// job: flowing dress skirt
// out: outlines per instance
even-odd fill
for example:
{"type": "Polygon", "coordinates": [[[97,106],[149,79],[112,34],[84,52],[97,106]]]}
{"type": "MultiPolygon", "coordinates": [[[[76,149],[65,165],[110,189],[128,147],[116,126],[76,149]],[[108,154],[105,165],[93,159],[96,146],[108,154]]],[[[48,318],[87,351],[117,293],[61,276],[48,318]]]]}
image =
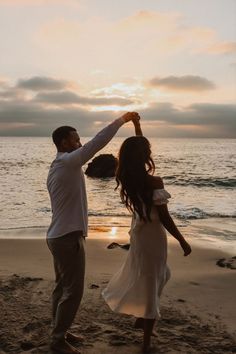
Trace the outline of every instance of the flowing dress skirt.
{"type": "Polygon", "coordinates": [[[130,248],[128,252],[126,260],[120,269],[112,278],[102,293],[105,300],[109,306],[114,312],[123,313],[147,319],[160,318],[160,297],[163,289],[170,276],[170,271],[167,265],[167,241],[166,232],[159,218],[157,209],[154,205],[151,212],[151,217],[152,221],[146,223],[140,220],[137,214],[133,215],[130,233],[130,248]]]}

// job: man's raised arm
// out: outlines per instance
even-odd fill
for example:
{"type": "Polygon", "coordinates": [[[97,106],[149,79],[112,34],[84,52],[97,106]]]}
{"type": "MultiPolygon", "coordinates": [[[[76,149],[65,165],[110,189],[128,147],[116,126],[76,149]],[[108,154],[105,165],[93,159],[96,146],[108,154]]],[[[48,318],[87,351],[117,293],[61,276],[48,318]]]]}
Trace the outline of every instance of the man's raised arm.
{"type": "Polygon", "coordinates": [[[67,162],[74,164],[83,165],[89,160],[100,150],[107,145],[117,132],[122,125],[132,120],[138,120],[138,113],[134,112],[128,112],[122,116],[111,123],[103,129],[92,139],[81,147],[67,155],[67,162]]]}

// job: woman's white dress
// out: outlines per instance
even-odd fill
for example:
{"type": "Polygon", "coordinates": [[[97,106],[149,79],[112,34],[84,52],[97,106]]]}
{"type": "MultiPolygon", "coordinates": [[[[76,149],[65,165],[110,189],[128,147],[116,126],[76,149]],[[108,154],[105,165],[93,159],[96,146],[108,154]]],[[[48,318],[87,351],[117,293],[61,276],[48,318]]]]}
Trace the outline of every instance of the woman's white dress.
{"type": "Polygon", "coordinates": [[[156,205],[168,204],[168,199],[172,196],[164,189],[155,189],[153,192],[153,206],[151,212],[151,222],[143,222],[136,213],[133,215],[130,232],[130,247],[125,262],[120,269],[112,278],[102,293],[105,300],[111,309],[115,312],[128,314],[147,319],[160,318],[160,298],[163,288],[170,277],[170,271],[167,265],[167,239],[165,229],[160,221],[156,205]]]}

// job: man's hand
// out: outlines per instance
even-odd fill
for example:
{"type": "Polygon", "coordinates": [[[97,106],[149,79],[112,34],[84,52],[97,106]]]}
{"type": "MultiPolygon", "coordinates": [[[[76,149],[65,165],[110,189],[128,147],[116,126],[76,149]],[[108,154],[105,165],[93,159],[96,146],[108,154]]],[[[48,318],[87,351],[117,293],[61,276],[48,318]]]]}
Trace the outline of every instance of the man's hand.
{"type": "Polygon", "coordinates": [[[134,123],[134,125],[136,121],[137,123],[140,119],[140,117],[138,113],[136,112],[129,112],[125,113],[122,117],[125,121],[126,122],[128,122],[132,120],[134,123]]]}

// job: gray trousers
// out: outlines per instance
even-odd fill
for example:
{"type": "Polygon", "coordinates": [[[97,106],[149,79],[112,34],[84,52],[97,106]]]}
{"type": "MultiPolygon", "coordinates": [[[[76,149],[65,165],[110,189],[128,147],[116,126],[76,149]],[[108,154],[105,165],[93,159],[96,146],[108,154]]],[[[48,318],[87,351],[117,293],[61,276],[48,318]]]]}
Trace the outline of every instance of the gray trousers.
{"type": "Polygon", "coordinates": [[[81,231],[76,231],[54,239],[48,239],[47,242],[49,248],[53,256],[55,273],[56,278],[55,281],[56,284],[52,296],[52,315],[53,319],[52,342],[55,343],[64,341],[65,335],[67,331],[70,327],[74,319],[83,295],[84,285],[85,263],[85,252],[84,245],[85,241],[81,231]]]}

